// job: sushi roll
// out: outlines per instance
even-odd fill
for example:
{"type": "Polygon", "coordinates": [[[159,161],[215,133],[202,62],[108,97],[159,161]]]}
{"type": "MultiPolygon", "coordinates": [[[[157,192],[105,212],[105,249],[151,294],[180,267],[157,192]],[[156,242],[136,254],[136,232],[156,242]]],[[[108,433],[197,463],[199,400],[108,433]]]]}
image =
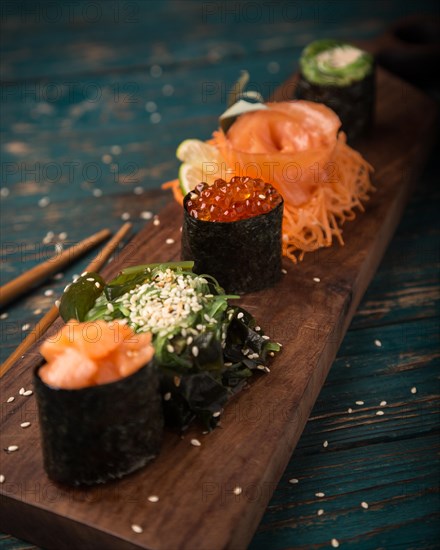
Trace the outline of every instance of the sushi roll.
{"type": "Polygon", "coordinates": [[[194,260],[194,272],[199,273],[208,273],[217,279],[226,292],[247,293],[273,286],[281,277],[283,199],[275,188],[259,179],[235,176],[228,182],[220,178],[216,180],[212,186],[202,183],[184,198],[184,219],[182,231],[182,260],[194,260]]]}
{"type": "Polygon", "coordinates": [[[366,134],[372,126],[374,117],[375,89],[375,72],[374,59],[372,55],[347,43],[327,39],[314,41],[303,50],[300,59],[300,73],[296,91],[296,98],[322,103],[334,110],[341,120],[343,129],[349,140],[366,134]]]}
{"type": "Polygon", "coordinates": [[[86,323],[70,321],[54,336],[42,344],[41,352],[47,361],[33,372],[41,430],[41,438],[45,471],[52,480],[70,485],[92,485],[127,475],[148,463],[159,453],[163,429],[163,417],[157,369],[152,360],[154,354],[150,334],[135,335],[129,327],[119,322],[98,321],[86,323]]]}

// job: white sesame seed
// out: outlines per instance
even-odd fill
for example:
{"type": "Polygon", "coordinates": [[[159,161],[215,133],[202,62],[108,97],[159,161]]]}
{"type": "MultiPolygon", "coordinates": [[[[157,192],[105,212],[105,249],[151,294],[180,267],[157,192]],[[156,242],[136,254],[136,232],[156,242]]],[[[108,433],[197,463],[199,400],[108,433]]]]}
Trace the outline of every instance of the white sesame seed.
{"type": "Polygon", "coordinates": [[[134,188],[133,191],[134,194],[139,195],[143,194],[144,191],[143,187],[139,186],[138,186],[134,188]]]}
{"type": "Polygon", "coordinates": [[[327,448],[329,444],[327,440],[326,439],[323,443],[323,447],[326,448],[327,448]]]}
{"type": "Polygon", "coordinates": [[[86,278],[86,281],[93,282],[95,279],[92,277],[88,277],[90,278],[86,278]]]}
{"type": "Polygon", "coordinates": [[[159,65],[155,64],[151,66],[150,71],[150,75],[154,78],[158,78],[161,76],[163,71],[161,66],[159,65]]]}
{"type": "Polygon", "coordinates": [[[243,312],[239,312],[237,316],[237,319],[242,319],[244,316],[243,312]]]}
{"type": "Polygon", "coordinates": [[[103,191],[101,189],[97,188],[94,188],[92,192],[93,196],[97,197],[98,198],[102,196],[103,195],[103,191]]]}
{"type": "Polygon", "coordinates": [[[61,232],[58,236],[60,240],[66,240],[67,238],[67,233],[65,232],[61,232]]]}
{"type": "Polygon", "coordinates": [[[322,280],[318,277],[315,277],[314,276],[313,281],[318,283],[322,280]]]}
{"type": "Polygon", "coordinates": [[[3,320],[8,318],[8,314],[9,313],[5,312],[0,315],[0,319],[2,319],[3,320]]]}
{"type": "Polygon", "coordinates": [[[121,219],[124,221],[129,220],[130,218],[130,213],[126,212],[125,212],[121,215],[121,219]]]}
{"type": "Polygon", "coordinates": [[[140,215],[141,219],[148,220],[149,220],[153,217],[153,213],[149,211],[142,211],[140,215]]]}
{"type": "Polygon", "coordinates": [[[320,516],[324,514],[324,509],[320,509],[317,511],[317,515],[320,516]]]}
{"type": "Polygon", "coordinates": [[[34,310],[33,313],[34,315],[38,315],[42,313],[42,309],[40,308],[38,308],[34,310]]]}
{"type": "Polygon", "coordinates": [[[172,244],[176,241],[175,240],[171,238],[167,238],[165,242],[167,243],[165,244],[172,244]]]}
{"type": "Polygon", "coordinates": [[[150,495],[152,496],[148,496],[147,498],[149,502],[155,503],[159,501],[159,497],[155,495],[150,495]]]}
{"type": "Polygon", "coordinates": [[[292,484],[298,484],[299,482],[300,481],[296,478],[293,478],[289,480],[289,483],[292,484]]]}
{"type": "Polygon", "coordinates": [[[29,330],[30,326],[31,325],[27,323],[22,326],[22,331],[25,331],[29,330]]]}
{"type": "Polygon", "coordinates": [[[221,415],[221,411],[217,411],[215,412],[211,415],[215,418],[219,417],[221,415]]]}
{"type": "Polygon", "coordinates": [[[56,300],[54,303],[54,304],[58,309],[60,306],[61,302],[60,300],[56,300]]]}
{"type": "Polygon", "coordinates": [[[38,202],[38,206],[42,208],[43,208],[49,205],[50,204],[50,200],[49,197],[42,197],[38,202]]]}
{"type": "Polygon", "coordinates": [[[166,348],[169,353],[173,353],[174,351],[174,347],[170,344],[169,343],[166,347],[166,348]]]}
{"type": "Polygon", "coordinates": [[[331,541],[331,543],[332,547],[337,548],[339,547],[339,541],[335,538],[334,537],[331,541]]]}
{"type": "Polygon", "coordinates": [[[10,452],[14,452],[18,450],[20,448],[16,445],[10,445],[9,447],[8,445],[7,451],[10,452]]]}
{"type": "Polygon", "coordinates": [[[6,402],[9,403],[13,402],[15,398],[14,396],[10,396],[7,400],[6,402]]]}
{"type": "Polygon", "coordinates": [[[24,386],[23,388],[22,386],[19,391],[19,394],[22,395],[24,394],[25,390],[24,386]]]}
{"type": "Polygon", "coordinates": [[[262,339],[267,340],[271,339],[270,338],[269,336],[265,335],[264,335],[263,334],[262,339]]]}
{"type": "Polygon", "coordinates": [[[145,109],[146,111],[151,113],[156,111],[157,109],[157,104],[153,101],[148,101],[145,105],[145,109]]]}
{"type": "Polygon", "coordinates": [[[263,194],[259,194],[258,197],[263,200],[267,197],[263,194]]]}
{"type": "Polygon", "coordinates": [[[287,274],[287,270],[283,268],[281,270],[282,275],[283,274],[287,274]]]}
{"type": "Polygon", "coordinates": [[[362,502],[361,503],[361,507],[365,509],[368,509],[369,507],[368,503],[364,501],[362,502]]]}
{"type": "Polygon", "coordinates": [[[21,429],[22,428],[26,428],[30,426],[32,424],[29,422],[24,422],[20,424],[21,429]]]}
{"type": "Polygon", "coordinates": [[[378,347],[382,347],[382,344],[380,340],[379,339],[375,339],[374,342],[374,344],[378,347]]]}
{"type": "Polygon", "coordinates": [[[25,396],[29,396],[33,394],[33,391],[31,390],[28,390],[24,391],[22,395],[25,396]]]}
{"type": "Polygon", "coordinates": [[[360,400],[359,400],[355,402],[355,404],[360,406],[364,405],[364,401],[360,400]]]}
{"type": "Polygon", "coordinates": [[[160,222],[159,218],[157,218],[153,220],[153,225],[158,226],[160,225],[160,222]]]}
{"type": "Polygon", "coordinates": [[[379,409],[376,413],[376,415],[380,416],[384,415],[384,411],[380,410],[379,409]]]}
{"type": "Polygon", "coordinates": [[[162,88],[162,92],[164,96],[169,96],[173,95],[174,91],[174,87],[170,84],[165,84],[162,88]]]}
{"type": "Polygon", "coordinates": [[[348,408],[348,411],[346,412],[351,413],[353,412],[353,409],[352,408],[348,408]]]}
{"type": "Polygon", "coordinates": [[[155,112],[150,115],[150,119],[151,123],[155,124],[160,122],[162,117],[161,118],[161,114],[157,112],[155,112]]]}
{"type": "Polygon", "coordinates": [[[261,331],[261,327],[257,325],[254,330],[257,332],[261,331]]]}
{"type": "Polygon", "coordinates": [[[171,394],[170,392],[166,392],[163,396],[164,401],[169,401],[171,398],[171,394]]]}
{"type": "Polygon", "coordinates": [[[412,394],[416,394],[417,393],[417,389],[415,386],[410,389],[412,390],[410,390],[412,394]]]}
{"type": "Polygon", "coordinates": [[[118,145],[113,145],[110,150],[111,150],[111,153],[118,155],[122,152],[122,148],[118,145]]]}
{"type": "Polygon", "coordinates": [[[196,357],[198,356],[199,352],[199,348],[197,346],[193,346],[191,351],[192,351],[193,356],[196,357]]]}
{"type": "Polygon", "coordinates": [[[381,401],[380,404],[380,406],[383,407],[387,405],[387,401],[383,400],[385,401],[381,401]]]}
{"type": "Polygon", "coordinates": [[[240,495],[242,492],[242,487],[238,486],[237,486],[233,489],[233,493],[236,495],[240,495]]]}
{"type": "Polygon", "coordinates": [[[100,287],[101,286],[99,282],[95,282],[95,287],[99,289],[100,287]]]}
{"type": "Polygon", "coordinates": [[[319,492],[315,493],[315,496],[319,498],[323,498],[325,495],[326,494],[322,492],[319,492]]]}
{"type": "Polygon", "coordinates": [[[1,484],[4,483],[5,480],[5,476],[2,474],[0,474],[0,482],[1,484]]]}
{"type": "Polygon", "coordinates": [[[140,526],[136,524],[132,524],[134,525],[131,525],[131,529],[136,533],[139,534],[143,532],[143,528],[140,526]]]}
{"type": "Polygon", "coordinates": [[[191,441],[190,442],[192,446],[199,447],[201,446],[201,442],[197,439],[191,439],[191,441]]]}
{"type": "Polygon", "coordinates": [[[61,280],[63,278],[64,274],[60,272],[60,273],[55,274],[53,278],[55,280],[61,280]]]}
{"type": "Polygon", "coordinates": [[[110,312],[114,312],[114,307],[112,303],[108,302],[107,304],[107,308],[110,312]]]}

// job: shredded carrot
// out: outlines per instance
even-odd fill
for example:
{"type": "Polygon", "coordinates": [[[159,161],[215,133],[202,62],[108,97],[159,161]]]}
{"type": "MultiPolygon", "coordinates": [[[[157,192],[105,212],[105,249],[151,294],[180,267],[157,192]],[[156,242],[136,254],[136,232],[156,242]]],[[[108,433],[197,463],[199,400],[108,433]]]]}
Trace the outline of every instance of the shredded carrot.
{"type": "Polygon", "coordinates": [[[179,180],[177,179],[176,179],[168,181],[161,185],[162,189],[171,189],[173,193],[173,195],[175,199],[179,204],[183,205],[183,198],[184,198],[180,188],[179,180]]]}

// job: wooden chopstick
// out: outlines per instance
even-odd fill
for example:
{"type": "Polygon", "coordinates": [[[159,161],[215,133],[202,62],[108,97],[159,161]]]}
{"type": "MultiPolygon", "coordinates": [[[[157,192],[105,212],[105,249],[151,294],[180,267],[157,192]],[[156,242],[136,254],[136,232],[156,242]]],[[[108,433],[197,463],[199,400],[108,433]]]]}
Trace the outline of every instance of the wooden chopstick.
{"type": "MultiPolygon", "coordinates": [[[[34,328],[9,357],[5,361],[0,368],[0,378],[4,375],[17,360],[21,358],[26,351],[42,336],[55,320],[58,316],[58,308],[55,304],[43,317],[34,328]]],[[[97,271],[103,266],[122,240],[130,230],[132,225],[126,222],[87,267],[85,271],[97,271]]]]}
{"type": "Polygon", "coordinates": [[[72,246],[61,253],[36,266],[0,287],[0,307],[3,307],[21,295],[39,284],[49,276],[55,273],[92,248],[110,236],[111,232],[107,229],[103,229],[97,233],[72,246]]]}

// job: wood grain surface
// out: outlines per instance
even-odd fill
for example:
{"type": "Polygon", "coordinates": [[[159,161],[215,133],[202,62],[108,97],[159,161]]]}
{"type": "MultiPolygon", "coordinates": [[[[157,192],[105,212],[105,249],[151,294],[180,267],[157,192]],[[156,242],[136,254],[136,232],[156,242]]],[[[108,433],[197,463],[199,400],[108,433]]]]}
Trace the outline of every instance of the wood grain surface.
{"type": "MultiPolygon", "coordinates": [[[[270,374],[259,377],[225,409],[221,428],[206,436],[194,428],[182,438],[167,432],[161,455],[151,466],[118,482],[91,489],[69,489],[51,483],[45,475],[42,466],[34,398],[17,394],[20,387],[30,389],[32,368],[41,360],[35,347],[4,377],[3,395],[16,396],[12,403],[2,403],[2,450],[13,444],[20,447],[15,453],[2,453],[2,470],[7,481],[2,486],[1,528],[48,548],[72,548],[72,541],[83,548],[146,548],[153,549],[186,548],[197,549],[246,548],[303,429],[354,312],[381,259],[398,223],[415,179],[425,161],[435,123],[435,108],[430,100],[409,85],[380,71],[376,129],[373,136],[358,147],[375,169],[374,181],[377,189],[363,214],[346,226],[344,234],[346,245],[308,254],[300,266],[284,262],[287,273],[276,287],[242,297],[241,304],[254,314],[267,333],[284,344],[283,351],[275,360],[270,374]],[[142,525],[143,533],[135,534],[131,528],[132,523],[142,525]],[[201,447],[194,447],[189,443],[193,436],[201,440],[201,447]],[[20,431],[19,424],[25,420],[32,421],[29,428],[20,431]],[[153,503],[148,500],[149,495],[159,495],[159,502],[153,503]]],[[[180,208],[173,202],[160,215],[160,225],[148,224],[104,272],[108,278],[123,266],[179,258],[180,208]],[[165,244],[169,237],[176,242],[171,245],[165,244]]]]}

